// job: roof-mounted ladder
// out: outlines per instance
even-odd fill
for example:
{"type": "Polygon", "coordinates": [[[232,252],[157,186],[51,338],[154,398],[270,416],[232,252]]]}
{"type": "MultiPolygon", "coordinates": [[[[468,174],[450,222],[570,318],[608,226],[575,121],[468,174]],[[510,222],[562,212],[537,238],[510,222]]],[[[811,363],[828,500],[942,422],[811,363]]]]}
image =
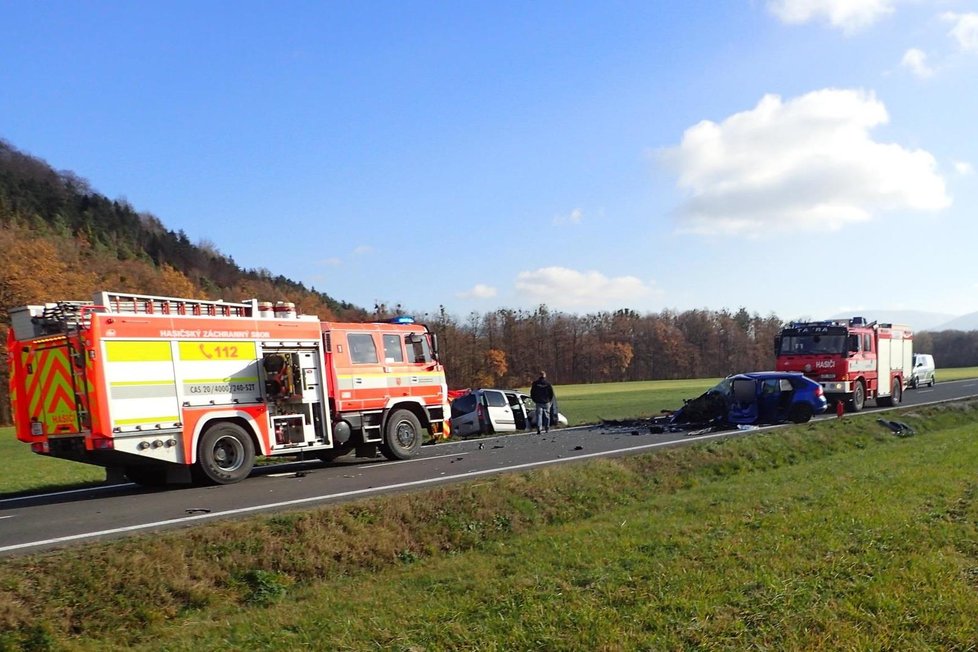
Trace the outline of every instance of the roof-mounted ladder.
{"type": "Polygon", "coordinates": [[[174,315],[230,317],[253,317],[257,315],[257,300],[239,303],[194,299],[108,292],[98,292],[95,297],[95,303],[109,312],[116,313],[174,315]]]}

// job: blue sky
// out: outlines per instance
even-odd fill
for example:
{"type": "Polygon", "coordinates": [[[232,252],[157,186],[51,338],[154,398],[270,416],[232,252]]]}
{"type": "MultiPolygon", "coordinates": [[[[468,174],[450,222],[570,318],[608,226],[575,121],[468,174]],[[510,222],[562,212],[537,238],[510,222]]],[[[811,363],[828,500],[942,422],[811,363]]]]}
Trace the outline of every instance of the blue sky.
{"type": "Polygon", "coordinates": [[[540,305],[575,313],[624,308],[645,311],[738,308],[788,319],[870,309],[931,311],[956,315],[978,311],[978,188],[978,0],[673,0],[645,2],[31,2],[0,0],[0,138],[60,169],[73,171],[110,198],[122,198],[198,243],[210,243],[244,268],[264,268],[366,308],[378,301],[425,313],[443,306],[454,315],[540,305]]]}

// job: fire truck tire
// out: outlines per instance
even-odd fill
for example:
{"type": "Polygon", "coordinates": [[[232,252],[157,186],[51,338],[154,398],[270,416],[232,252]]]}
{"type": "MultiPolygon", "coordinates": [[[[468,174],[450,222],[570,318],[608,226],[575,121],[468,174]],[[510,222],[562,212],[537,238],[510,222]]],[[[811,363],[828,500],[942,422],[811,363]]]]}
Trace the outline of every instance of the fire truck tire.
{"type": "Polygon", "coordinates": [[[125,467],[125,475],[128,480],[139,485],[149,487],[161,487],[166,486],[166,469],[160,465],[148,465],[137,465],[125,467]]]}
{"type": "Polygon", "coordinates": [[[798,403],[793,405],[789,411],[788,417],[791,422],[799,424],[810,421],[813,415],[813,408],[807,403],[798,403]]]}
{"type": "Polygon", "coordinates": [[[861,381],[857,381],[854,386],[852,397],[849,402],[849,407],[851,412],[858,412],[863,409],[865,402],[865,389],[863,384],[861,381]]]}
{"type": "Polygon", "coordinates": [[[209,428],[201,437],[198,447],[198,468],[205,481],[215,484],[230,484],[238,482],[247,477],[253,468],[255,460],[255,449],[251,438],[243,428],[233,423],[223,422],[209,428]]]}
{"type": "Polygon", "coordinates": [[[388,420],[385,432],[384,443],[380,446],[380,450],[384,457],[393,460],[404,460],[414,458],[418,453],[422,444],[423,432],[420,422],[415,414],[408,410],[401,409],[394,412],[388,420]]]}
{"type": "Polygon", "coordinates": [[[894,379],[891,389],[891,394],[887,397],[878,397],[877,402],[878,406],[885,407],[891,407],[899,404],[902,399],[902,387],[899,380],[894,379]]]}

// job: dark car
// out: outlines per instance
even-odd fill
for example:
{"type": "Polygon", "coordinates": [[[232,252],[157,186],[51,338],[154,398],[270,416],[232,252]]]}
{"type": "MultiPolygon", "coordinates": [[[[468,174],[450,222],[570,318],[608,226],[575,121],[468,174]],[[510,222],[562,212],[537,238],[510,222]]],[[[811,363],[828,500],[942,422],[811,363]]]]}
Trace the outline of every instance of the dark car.
{"type": "Polygon", "coordinates": [[[770,424],[790,421],[796,423],[808,422],[815,414],[824,413],[828,406],[821,385],[797,372],[764,371],[739,374],[728,377],[696,399],[692,399],[672,415],[671,424],[712,424],[723,423],[731,425],[770,424]]]}

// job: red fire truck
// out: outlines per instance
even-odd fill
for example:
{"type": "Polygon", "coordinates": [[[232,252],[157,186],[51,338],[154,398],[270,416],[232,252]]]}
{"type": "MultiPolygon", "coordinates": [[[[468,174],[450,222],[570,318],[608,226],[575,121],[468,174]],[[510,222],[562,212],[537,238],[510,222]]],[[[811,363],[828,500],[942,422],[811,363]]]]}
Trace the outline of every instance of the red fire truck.
{"type": "Polygon", "coordinates": [[[867,399],[874,399],[879,406],[891,406],[899,403],[912,369],[912,332],[908,326],[867,322],[862,317],[845,320],[790,323],[780,331],[775,344],[778,371],[799,371],[821,384],[830,404],[841,402],[851,411],[860,411],[867,399]]]}
{"type": "Polygon", "coordinates": [[[395,323],[336,323],[296,314],[293,304],[250,301],[239,303],[100,292],[92,302],[58,302],[12,309],[8,347],[10,391],[17,437],[37,453],[124,470],[129,480],[149,485],[191,481],[230,484],[248,476],[258,455],[315,456],[327,461],[349,452],[373,457],[378,451],[391,460],[416,457],[427,431],[433,436],[446,435],[449,413],[444,370],[438,359],[436,338],[424,326],[402,318],[395,323]]]}

